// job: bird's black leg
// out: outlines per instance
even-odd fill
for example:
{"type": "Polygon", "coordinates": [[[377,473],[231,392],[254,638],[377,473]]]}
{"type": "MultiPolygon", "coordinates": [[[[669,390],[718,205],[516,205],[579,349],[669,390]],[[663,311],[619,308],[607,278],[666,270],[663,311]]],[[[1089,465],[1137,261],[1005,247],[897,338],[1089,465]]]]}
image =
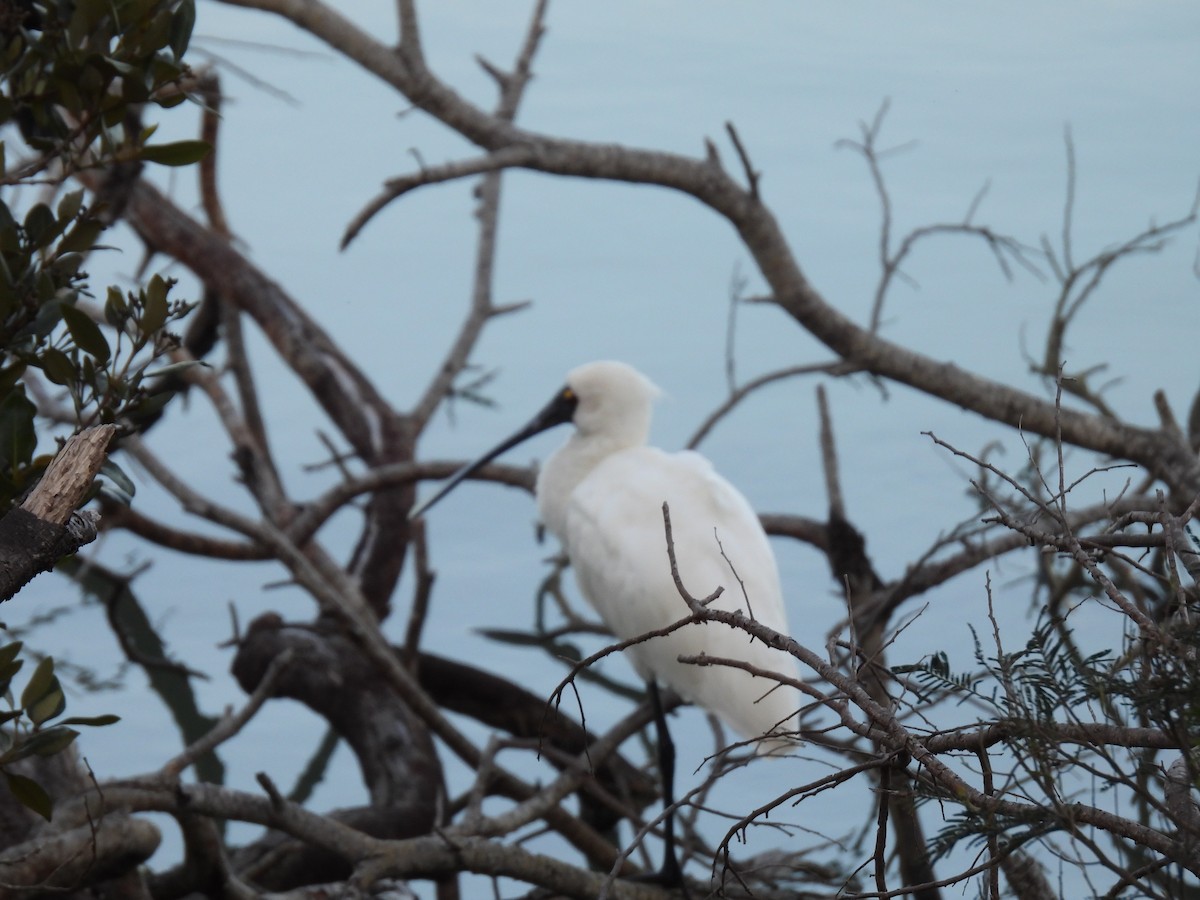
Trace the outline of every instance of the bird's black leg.
{"type": "Polygon", "coordinates": [[[675,747],[669,733],[658,687],[656,681],[651,679],[647,685],[655,720],[659,770],[662,784],[663,806],[665,812],[663,824],[664,858],[656,880],[665,886],[674,887],[683,885],[682,871],[678,860],[674,829],[674,789],[675,747]]]}

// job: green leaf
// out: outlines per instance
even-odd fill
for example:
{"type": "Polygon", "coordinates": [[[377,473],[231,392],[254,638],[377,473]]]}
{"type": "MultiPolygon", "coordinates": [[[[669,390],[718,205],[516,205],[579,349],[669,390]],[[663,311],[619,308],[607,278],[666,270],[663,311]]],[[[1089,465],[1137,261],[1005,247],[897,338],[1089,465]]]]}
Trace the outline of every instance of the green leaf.
{"type": "Polygon", "coordinates": [[[63,304],[61,311],[65,323],[76,345],[102,363],[106,363],[110,355],[109,345],[98,325],[84,312],[73,306],[63,304]]]}
{"type": "Polygon", "coordinates": [[[189,99],[188,95],[181,91],[173,93],[169,93],[165,95],[160,95],[155,101],[162,109],[169,109],[182,104],[189,99]]]}
{"type": "Polygon", "coordinates": [[[66,193],[61,199],[57,208],[57,215],[60,222],[64,226],[76,217],[82,207],[83,199],[83,189],[66,193]]]}
{"type": "Polygon", "coordinates": [[[79,372],[76,366],[64,352],[55,348],[47,348],[37,361],[47,378],[54,383],[63,386],[68,386],[74,383],[79,377],[79,372]]]}
{"type": "Polygon", "coordinates": [[[48,656],[40,660],[30,679],[21,695],[20,706],[26,708],[37,702],[59,686],[54,671],[54,659],[48,656]]]}
{"type": "Polygon", "coordinates": [[[54,300],[59,290],[59,286],[56,282],[50,270],[44,268],[36,272],[35,287],[37,300],[45,307],[59,306],[50,302],[54,300]]]}
{"type": "MultiPolygon", "coordinates": [[[[0,695],[8,693],[8,685],[12,685],[12,680],[25,664],[25,660],[16,658],[23,643],[17,640],[0,647],[0,695]]],[[[20,714],[18,709],[8,719],[0,718],[0,724],[2,724],[15,716],[20,714]]]]}
{"type": "Polygon", "coordinates": [[[109,68],[118,74],[124,76],[135,76],[137,71],[133,65],[113,56],[106,55],[101,57],[96,61],[102,61],[102,65],[109,68]]]}
{"type": "Polygon", "coordinates": [[[73,81],[64,78],[57,80],[56,85],[59,103],[75,118],[79,118],[84,111],[85,103],[77,85],[73,81]]]}
{"type": "Polygon", "coordinates": [[[40,699],[31,705],[27,706],[26,711],[28,716],[35,726],[39,726],[61,714],[65,708],[65,696],[56,678],[54,688],[40,699]]]}
{"type": "Polygon", "coordinates": [[[169,391],[165,391],[158,393],[152,394],[134,405],[127,410],[127,418],[135,424],[144,422],[159,414],[176,394],[169,391]]]}
{"type": "Polygon", "coordinates": [[[169,309],[167,301],[169,286],[166,280],[155,274],[147,285],[144,294],[144,310],[139,322],[140,327],[144,336],[149,337],[161,329],[165,324],[169,309]]]}
{"type": "Polygon", "coordinates": [[[120,466],[110,458],[106,458],[100,469],[100,473],[107,478],[118,488],[131,498],[136,495],[136,486],[120,466]]]}
{"type": "Polygon", "coordinates": [[[172,19],[169,36],[169,44],[177,60],[182,59],[188,46],[194,25],[196,16],[194,0],[183,0],[172,19]]]}
{"type": "Polygon", "coordinates": [[[35,733],[22,742],[20,749],[22,757],[33,755],[44,757],[51,756],[64,750],[74,742],[79,733],[73,729],[59,726],[35,733]]]}
{"type": "Polygon", "coordinates": [[[26,365],[25,362],[13,362],[13,364],[0,369],[0,396],[4,396],[9,391],[16,387],[18,382],[25,372],[26,365]]]}
{"type": "Polygon", "coordinates": [[[38,203],[32,207],[25,217],[24,226],[27,237],[34,246],[39,248],[50,242],[58,233],[58,222],[50,208],[45,203],[38,203]]]}
{"type": "Polygon", "coordinates": [[[128,304],[122,291],[111,285],[107,290],[106,300],[104,309],[106,322],[115,327],[120,327],[129,313],[128,304]]]}
{"type": "Polygon", "coordinates": [[[103,714],[98,716],[86,717],[70,717],[61,721],[59,726],[74,725],[83,725],[97,727],[101,727],[111,725],[120,721],[120,716],[113,714],[103,714]]]}
{"type": "Polygon", "coordinates": [[[32,326],[34,334],[40,337],[48,336],[60,322],[62,318],[61,313],[62,303],[45,302],[39,308],[32,326]]]}
{"type": "Polygon", "coordinates": [[[29,463],[36,445],[36,435],[34,427],[34,418],[37,408],[26,398],[23,387],[19,387],[0,400],[0,468],[11,470],[29,463]]]}
{"type": "MultiPolygon", "coordinates": [[[[0,251],[6,254],[11,254],[15,257],[23,252],[17,226],[13,224],[0,226],[0,251]]],[[[6,271],[5,276],[12,283],[13,277],[6,261],[5,266],[6,271]]],[[[21,259],[15,258],[14,263],[22,263],[21,259]]]]}
{"type": "MultiPolygon", "coordinates": [[[[7,320],[16,304],[17,300],[17,293],[11,273],[0,252],[0,321],[7,320]]],[[[4,238],[0,235],[0,245],[4,238]]]]}
{"type": "Polygon", "coordinates": [[[50,265],[54,275],[61,283],[68,284],[74,279],[81,269],[84,259],[81,253],[72,251],[63,251],[61,241],[57,253],[50,265]]]}
{"type": "Polygon", "coordinates": [[[21,775],[4,771],[9,790],[18,801],[47,820],[51,821],[53,804],[49,795],[36,781],[21,775]]]}
{"type": "MultiPolygon", "coordinates": [[[[9,662],[0,667],[0,695],[7,695],[9,691],[13,677],[20,671],[24,664],[24,659],[18,659],[9,662]]],[[[0,718],[0,723],[8,720],[4,718],[0,718]]],[[[19,714],[19,710],[15,712],[19,714]]]]}
{"type": "MultiPolygon", "coordinates": [[[[81,35],[93,31],[111,10],[110,4],[105,0],[78,0],[74,8],[74,12],[70,24],[73,32],[77,29],[81,35]]],[[[75,41],[80,42],[81,38],[75,41]]]]}
{"type": "Polygon", "coordinates": [[[130,73],[130,77],[123,78],[121,82],[121,96],[124,103],[130,105],[147,102],[150,95],[150,88],[139,78],[134,73],[130,73]]]}
{"type": "Polygon", "coordinates": [[[14,661],[22,648],[23,642],[19,641],[15,641],[0,647],[0,668],[14,661]]]}
{"type": "Polygon", "coordinates": [[[183,140],[172,143],[146,146],[141,149],[139,156],[142,160],[169,166],[184,166],[198,162],[206,156],[212,150],[211,145],[204,141],[196,140],[183,140]]]}
{"type": "Polygon", "coordinates": [[[77,223],[64,237],[58,246],[59,253],[78,252],[86,252],[92,248],[100,234],[104,231],[106,226],[100,221],[92,219],[86,219],[77,223]]]}
{"type": "Polygon", "coordinates": [[[95,482],[92,487],[92,491],[88,495],[86,499],[90,500],[97,496],[101,497],[107,503],[128,508],[132,506],[133,498],[114,485],[104,482],[95,482]]]}

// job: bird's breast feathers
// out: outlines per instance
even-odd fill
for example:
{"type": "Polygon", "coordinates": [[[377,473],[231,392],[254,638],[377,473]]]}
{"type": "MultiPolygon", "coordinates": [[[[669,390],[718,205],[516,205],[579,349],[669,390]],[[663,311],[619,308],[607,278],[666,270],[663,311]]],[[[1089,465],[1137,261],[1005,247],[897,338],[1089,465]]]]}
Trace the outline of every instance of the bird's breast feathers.
{"type": "Polygon", "coordinates": [[[670,454],[655,448],[639,447],[610,455],[573,490],[567,508],[566,531],[567,550],[586,596],[620,636],[629,637],[667,624],[687,614],[686,604],[678,595],[671,574],[661,507],[665,501],[670,507],[673,539],[681,578],[686,589],[695,597],[704,598],[720,585],[726,590],[717,607],[741,610],[780,630],[787,628],[779,603],[780,589],[775,560],[757,518],[748,502],[699,454],[688,451],[670,454]],[[628,616],[628,598],[631,591],[645,594],[645,614],[635,623],[614,622],[615,611],[605,609],[609,597],[622,597],[621,616],[628,616]],[[737,581],[745,583],[749,610],[737,581]]]}
{"type": "MultiPolygon", "coordinates": [[[[668,454],[649,447],[612,453],[578,484],[567,503],[565,540],[581,592],[620,639],[630,639],[663,628],[690,614],[672,578],[661,508],[664,501],[670,504],[672,531],[681,581],[690,595],[702,600],[720,585],[725,590],[710,608],[738,610],[784,634],[788,630],[775,560],[759,521],[746,500],[697,453],[668,454]]],[[[756,737],[781,725],[787,731],[799,705],[793,688],[780,689],[772,678],[759,678],[726,666],[700,667],[678,663],[680,657],[732,658],[792,679],[798,676],[795,660],[734,628],[715,623],[686,625],[670,634],[630,646],[626,655],[642,675],[665,682],[690,700],[720,715],[742,735],[756,737]]]]}

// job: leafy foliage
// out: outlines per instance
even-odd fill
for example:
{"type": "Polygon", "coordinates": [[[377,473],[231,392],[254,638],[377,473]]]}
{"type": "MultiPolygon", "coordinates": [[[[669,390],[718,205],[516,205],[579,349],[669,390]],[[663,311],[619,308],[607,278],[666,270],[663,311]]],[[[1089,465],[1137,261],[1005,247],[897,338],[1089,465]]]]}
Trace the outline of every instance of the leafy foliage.
{"type": "MultiPolygon", "coordinates": [[[[179,344],[170,329],[191,307],[170,296],[175,282],[156,275],[134,291],[108,287],[102,306],[94,301],[84,267],[109,223],[118,216],[127,191],[144,163],[188,166],[210,151],[202,141],[151,144],[157,125],[142,125],[146,109],[172,107],[187,99],[188,70],[183,60],[195,20],[194,0],[6,0],[0,4],[0,354],[0,516],[37,480],[50,457],[36,457],[40,427],[30,388],[31,374],[56,391],[77,425],[117,422],[132,427],[158,413],[173,393],[165,376],[179,366],[150,367],[179,344]],[[18,203],[32,192],[5,195],[8,186],[56,186],[77,175],[94,190],[90,203],[81,189],[18,203]]],[[[9,688],[24,664],[19,641],[0,647],[0,691],[10,702],[0,714],[0,771],[15,798],[48,819],[52,800],[36,781],[10,768],[22,759],[57,754],[74,743],[79,725],[108,725],[116,716],[62,719],[65,697],[52,658],[42,658],[17,699],[9,688]]],[[[111,461],[103,473],[121,494],[132,495],[133,485],[111,461]]]]}
{"type": "Polygon", "coordinates": [[[167,327],[187,313],[189,305],[168,298],[174,282],[155,275],[142,290],[125,292],[109,287],[103,315],[116,334],[110,339],[82,304],[87,295],[86,274],[80,268],[102,230],[100,222],[82,205],[82,191],[65,194],[54,212],[44,204],[36,204],[20,223],[0,200],[0,509],[5,509],[37,478],[45,461],[32,458],[36,447],[35,409],[21,380],[30,367],[40,370],[48,381],[65,389],[77,420],[111,422],[124,420],[135,421],[158,412],[170,396],[155,379],[163,373],[148,373],[147,366],[178,344],[167,327]]]}
{"type": "Polygon", "coordinates": [[[188,71],[183,61],[195,19],[194,0],[12,0],[0,20],[0,40],[3,44],[4,90],[0,98],[0,125],[15,123],[28,144],[43,155],[4,175],[6,183],[19,182],[55,160],[68,172],[79,167],[142,159],[177,165],[194,161],[198,147],[169,150],[164,146],[145,148],[154,128],[142,129],[135,111],[140,104],[177,105],[187,96],[175,88],[188,71]]]}
{"type": "Polygon", "coordinates": [[[19,658],[22,642],[12,642],[0,648],[0,691],[9,701],[9,708],[0,712],[0,725],[6,726],[0,731],[0,771],[14,797],[27,807],[47,819],[51,819],[53,800],[36,780],[8,769],[14,762],[33,756],[52,756],[68,748],[79,734],[71,725],[104,726],[120,721],[116,715],[66,718],[53,725],[51,721],[66,711],[65,695],[55,671],[54,659],[45,657],[40,660],[22,692],[18,701],[14,701],[11,691],[12,680],[23,667],[25,660],[19,658]]]}
{"type": "Polygon", "coordinates": [[[188,312],[188,305],[168,298],[174,282],[155,276],[144,288],[128,293],[109,287],[102,314],[85,306],[89,294],[84,264],[121,201],[118,175],[135,176],[142,161],[184,166],[201,158],[210,149],[198,140],[156,145],[148,143],[157,126],[140,124],[145,108],[173,106],[185,99],[184,80],[189,74],[183,60],[195,19],[194,0],[11,0],[0,9],[0,45],[3,55],[0,126],[15,126],[32,156],[12,166],[0,144],[0,185],[27,184],[34,179],[56,183],[83,169],[109,172],[89,206],[81,189],[63,194],[54,205],[37,201],[24,211],[0,195],[0,513],[7,509],[37,478],[48,459],[36,459],[35,409],[23,379],[32,368],[64,390],[78,423],[146,420],[157,413],[172,394],[146,368],[175,345],[168,326],[188,312]]]}
{"type": "MultiPolygon", "coordinates": [[[[1173,647],[1138,642],[1119,657],[1107,650],[1083,653],[1064,619],[1043,610],[1025,646],[1013,653],[998,648],[989,656],[976,634],[975,649],[976,672],[954,673],[944,653],[892,671],[906,676],[923,700],[954,699],[983,710],[979,725],[997,725],[1003,733],[1001,747],[971,753],[1007,795],[1047,798],[1036,821],[978,810],[967,804],[943,816],[944,826],[930,842],[930,853],[941,858],[962,842],[972,847],[985,840],[996,840],[998,849],[1017,847],[1070,825],[1070,805],[1074,797],[1095,790],[1098,782],[1104,791],[1119,791],[1136,796],[1146,793],[1147,780],[1160,768],[1151,749],[1108,745],[1097,729],[1154,728],[1174,737],[1180,747],[1191,746],[1200,714],[1200,687],[1196,683],[1194,662],[1200,649],[1200,629],[1175,628],[1173,647]]],[[[1161,820],[1168,812],[1152,803],[1140,803],[1142,825],[1173,830],[1161,820]]]]}

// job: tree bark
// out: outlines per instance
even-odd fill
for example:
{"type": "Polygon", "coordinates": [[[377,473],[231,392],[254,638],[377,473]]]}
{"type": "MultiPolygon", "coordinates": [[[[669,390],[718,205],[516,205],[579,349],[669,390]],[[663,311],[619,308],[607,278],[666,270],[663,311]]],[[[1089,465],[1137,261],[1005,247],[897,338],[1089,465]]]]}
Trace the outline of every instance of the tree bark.
{"type": "Polygon", "coordinates": [[[21,505],[0,519],[0,601],[10,599],[38,574],[51,569],[60,557],[71,554],[96,538],[98,515],[90,511],[77,511],[106,458],[109,445],[116,432],[115,425],[103,425],[86,429],[71,437],[47,468],[42,478],[21,505]]]}
{"type": "MultiPolygon", "coordinates": [[[[431,833],[445,800],[442,773],[429,731],[388,686],[354,642],[322,625],[286,625],[278,615],[267,614],[252,622],[231,668],[244,690],[253,692],[273,659],[290,648],[296,660],[280,674],[274,695],[299,700],[330,723],[351,748],[358,760],[370,798],[370,807],[339,811],[331,816],[376,838],[402,839],[431,833]]],[[[349,865],[342,858],[282,836],[270,834],[237,853],[234,866],[263,889],[284,890],[306,884],[339,881],[350,875],[349,865]]]]}

